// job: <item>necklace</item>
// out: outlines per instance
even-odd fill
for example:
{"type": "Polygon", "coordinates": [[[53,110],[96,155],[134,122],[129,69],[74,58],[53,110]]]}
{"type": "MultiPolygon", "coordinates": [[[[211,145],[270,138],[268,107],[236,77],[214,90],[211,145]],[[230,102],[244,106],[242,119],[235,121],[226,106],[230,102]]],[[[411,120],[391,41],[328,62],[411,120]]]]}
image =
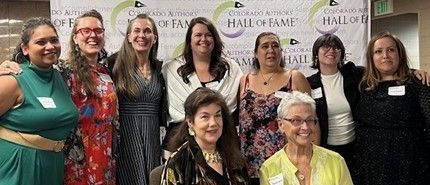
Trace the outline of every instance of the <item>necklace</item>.
{"type": "Polygon", "coordinates": [[[305,177],[302,173],[298,172],[297,176],[300,181],[304,181],[305,177]]]}
{"type": "Polygon", "coordinates": [[[222,159],[220,153],[217,151],[213,152],[215,153],[210,153],[203,151],[202,151],[204,158],[207,163],[217,163],[222,161],[222,159]]]}
{"type": "Polygon", "coordinates": [[[268,85],[268,83],[273,77],[277,72],[273,72],[271,76],[266,80],[266,79],[262,73],[260,72],[261,77],[262,77],[264,82],[263,83],[264,85],[268,85]]]}

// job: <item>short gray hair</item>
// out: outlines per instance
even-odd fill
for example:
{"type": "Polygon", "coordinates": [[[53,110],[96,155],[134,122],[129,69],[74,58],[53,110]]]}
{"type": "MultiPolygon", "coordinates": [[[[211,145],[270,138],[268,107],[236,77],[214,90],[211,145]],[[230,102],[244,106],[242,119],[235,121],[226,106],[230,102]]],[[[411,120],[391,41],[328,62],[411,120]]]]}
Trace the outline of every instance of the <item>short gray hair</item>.
{"type": "Polygon", "coordinates": [[[289,93],[281,93],[278,97],[282,98],[282,99],[278,107],[277,112],[279,118],[285,118],[288,111],[291,107],[298,104],[302,104],[309,105],[314,113],[316,111],[316,107],[315,102],[313,98],[307,94],[299,91],[293,91],[289,93]]]}

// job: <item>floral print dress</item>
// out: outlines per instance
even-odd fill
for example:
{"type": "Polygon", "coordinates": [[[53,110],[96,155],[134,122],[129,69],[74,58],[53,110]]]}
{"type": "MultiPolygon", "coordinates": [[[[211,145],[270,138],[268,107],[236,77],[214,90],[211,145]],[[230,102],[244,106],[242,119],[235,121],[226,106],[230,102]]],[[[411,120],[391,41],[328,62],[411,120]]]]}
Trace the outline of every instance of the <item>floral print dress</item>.
{"type": "Polygon", "coordinates": [[[117,108],[118,102],[113,82],[109,75],[107,68],[100,64],[90,68],[91,77],[97,84],[95,92],[95,96],[87,96],[83,89],[82,85],[78,81],[75,75],[69,72],[64,75],[66,70],[60,70],[65,78],[71,92],[72,99],[79,110],[80,114],[80,118],[75,133],[71,134],[72,140],[74,140],[69,148],[69,154],[66,158],[65,167],[65,177],[64,184],[80,184],[84,185],[101,184],[115,184],[115,169],[116,165],[113,153],[113,148],[118,118],[117,108]]]}
{"type": "MultiPolygon", "coordinates": [[[[249,89],[249,73],[246,77],[244,87],[245,87],[244,96],[240,101],[239,110],[239,134],[241,142],[241,148],[247,161],[247,170],[250,178],[258,178],[258,171],[265,160],[282,148],[285,144],[285,140],[283,134],[278,130],[277,115],[277,108],[281,100],[281,99],[275,96],[275,92],[267,95],[257,93],[249,89]]],[[[291,77],[287,86],[282,87],[279,91],[290,91],[291,77]]]]}

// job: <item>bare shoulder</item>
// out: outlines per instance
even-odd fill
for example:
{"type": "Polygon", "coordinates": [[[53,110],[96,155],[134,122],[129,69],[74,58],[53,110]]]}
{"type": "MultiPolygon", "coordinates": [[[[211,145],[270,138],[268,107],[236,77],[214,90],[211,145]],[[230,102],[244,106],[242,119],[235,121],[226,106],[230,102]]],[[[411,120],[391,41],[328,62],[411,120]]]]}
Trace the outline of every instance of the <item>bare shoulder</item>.
{"type": "Polygon", "coordinates": [[[0,99],[3,101],[0,101],[0,115],[1,115],[12,107],[16,104],[17,104],[19,98],[23,99],[22,98],[21,91],[17,81],[15,77],[11,75],[2,75],[4,76],[0,76],[0,99]]]}

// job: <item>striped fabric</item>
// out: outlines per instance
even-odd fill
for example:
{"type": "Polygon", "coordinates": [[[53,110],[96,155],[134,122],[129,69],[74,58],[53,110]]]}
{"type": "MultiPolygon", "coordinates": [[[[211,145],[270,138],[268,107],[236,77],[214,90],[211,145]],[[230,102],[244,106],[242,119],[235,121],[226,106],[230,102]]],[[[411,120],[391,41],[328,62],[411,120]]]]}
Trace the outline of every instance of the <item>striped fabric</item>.
{"type": "Polygon", "coordinates": [[[161,104],[162,82],[159,74],[153,74],[150,80],[146,80],[140,75],[136,73],[135,79],[138,84],[138,88],[140,92],[139,97],[134,101],[128,101],[121,97],[119,103],[120,125],[121,123],[120,132],[121,137],[120,141],[118,167],[118,183],[121,185],[149,185],[149,175],[151,170],[160,165],[161,155],[159,117],[158,111],[161,104]]]}

